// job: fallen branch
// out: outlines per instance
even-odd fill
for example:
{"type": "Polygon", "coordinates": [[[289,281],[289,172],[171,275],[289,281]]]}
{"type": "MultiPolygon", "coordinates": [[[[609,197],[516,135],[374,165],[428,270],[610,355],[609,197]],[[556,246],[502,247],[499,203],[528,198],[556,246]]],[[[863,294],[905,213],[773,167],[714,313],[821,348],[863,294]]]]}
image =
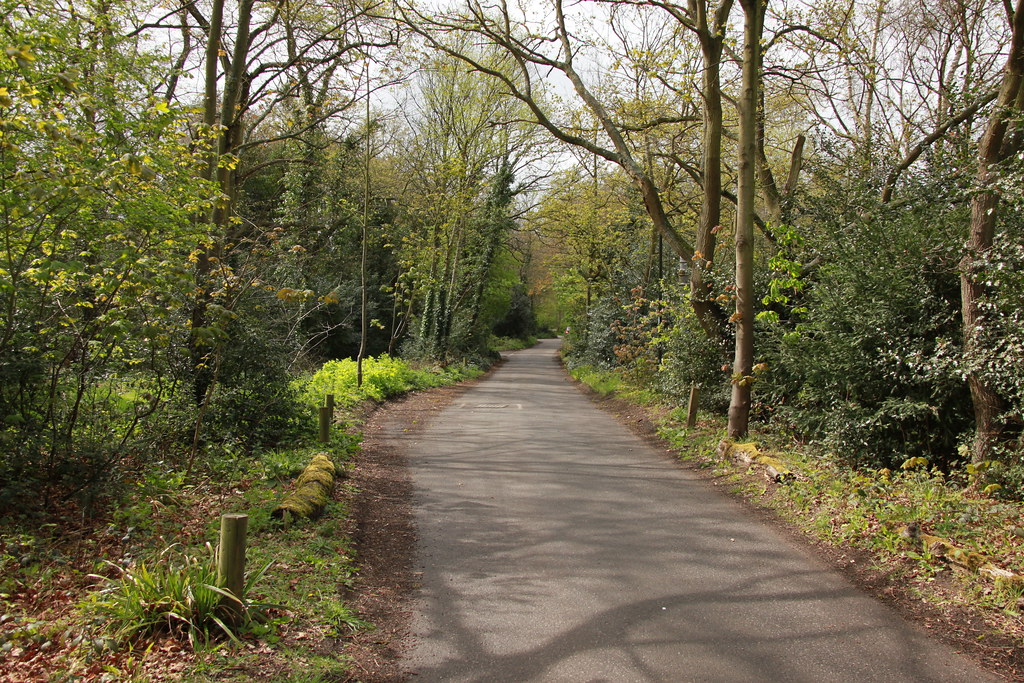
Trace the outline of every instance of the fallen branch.
{"type": "Polygon", "coordinates": [[[956,546],[949,540],[922,532],[919,522],[912,522],[899,530],[900,536],[921,550],[926,551],[938,559],[947,563],[955,569],[968,573],[974,573],[988,576],[994,579],[997,587],[1004,590],[1015,589],[1019,592],[1024,586],[1024,576],[1016,574],[996,565],[985,555],[956,546]]]}
{"type": "Polygon", "coordinates": [[[796,476],[782,461],[775,457],[760,452],[754,443],[736,443],[728,439],[723,439],[716,450],[720,458],[732,460],[749,468],[755,465],[762,467],[766,478],[776,483],[782,483],[793,480],[796,476]]]}

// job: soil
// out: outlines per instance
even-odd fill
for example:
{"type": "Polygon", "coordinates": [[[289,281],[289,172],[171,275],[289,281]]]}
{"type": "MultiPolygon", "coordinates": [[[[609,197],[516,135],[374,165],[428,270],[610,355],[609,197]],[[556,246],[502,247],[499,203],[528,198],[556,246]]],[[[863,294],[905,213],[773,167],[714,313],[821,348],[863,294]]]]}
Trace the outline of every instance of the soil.
{"type": "MultiPolygon", "coordinates": [[[[421,431],[433,416],[457,398],[467,388],[464,384],[415,394],[377,410],[365,424],[363,449],[352,477],[358,489],[355,508],[356,540],[361,566],[360,579],[350,597],[351,605],[377,628],[353,636],[343,651],[353,664],[350,680],[366,683],[393,683],[410,679],[399,663],[410,644],[411,595],[417,584],[412,560],[417,537],[411,508],[413,491],[406,457],[393,436],[404,433],[403,441],[421,431]]],[[[911,585],[893,578],[901,574],[899,567],[879,567],[867,552],[815,543],[756,499],[745,499],[747,506],[767,523],[786,531],[797,541],[812,548],[823,561],[840,572],[861,589],[879,598],[907,618],[991,671],[1010,680],[1024,680],[1024,651],[1013,639],[997,632],[980,613],[952,603],[940,606],[917,597],[911,585]]],[[[590,393],[592,400],[662,452],[668,447],[657,435],[656,414],[649,408],[590,393]]],[[[953,594],[956,583],[941,573],[932,592],[953,594]]],[[[714,477],[706,471],[694,468],[712,486],[714,477]]]]}

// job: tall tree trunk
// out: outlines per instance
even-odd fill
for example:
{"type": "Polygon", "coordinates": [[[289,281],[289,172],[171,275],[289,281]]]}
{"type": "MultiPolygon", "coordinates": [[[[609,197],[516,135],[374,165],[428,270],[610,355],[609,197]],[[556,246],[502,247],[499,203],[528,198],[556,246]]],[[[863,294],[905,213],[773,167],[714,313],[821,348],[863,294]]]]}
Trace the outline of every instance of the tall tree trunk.
{"type": "MultiPolygon", "coordinates": [[[[195,275],[198,293],[192,305],[189,349],[193,370],[192,385],[193,397],[197,405],[203,403],[213,378],[209,344],[200,333],[206,327],[209,283],[214,246],[208,239],[199,249],[199,256],[196,264],[195,275]]],[[[217,86],[222,33],[224,0],[214,0],[212,4],[205,56],[205,62],[202,135],[212,136],[217,119],[217,86]]],[[[206,141],[211,145],[209,159],[200,172],[200,177],[208,182],[214,179],[217,170],[218,148],[211,138],[206,141]]],[[[208,215],[196,220],[205,221],[208,215]]]]}
{"type": "MultiPolygon", "coordinates": [[[[218,157],[235,153],[243,138],[243,112],[241,108],[247,94],[246,70],[250,39],[252,12],[255,0],[240,0],[236,34],[230,69],[226,75],[220,114],[220,135],[218,141],[218,157]]],[[[214,229],[218,231],[218,236],[227,235],[236,192],[237,164],[218,163],[216,178],[221,192],[227,198],[216,205],[213,217],[214,229]]]]}
{"type": "Polygon", "coordinates": [[[368,322],[368,299],[367,276],[369,211],[370,193],[371,130],[370,89],[369,62],[366,71],[366,83],[367,89],[365,107],[366,138],[364,152],[364,187],[363,208],[360,243],[361,250],[360,257],[360,341],[357,357],[357,387],[361,387],[364,379],[363,368],[363,362],[367,352],[368,322]]]}
{"type": "MultiPolygon", "coordinates": [[[[971,201],[971,221],[967,250],[961,262],[961,285],[964,353],[969,359],[978,350],[983,322],[980,304],[984,293],[982,261],[993,245],[1000,196],[994,182],[997,178],[996,166],[1013,150],[1004,145],[1011,121],[1020,114],[1019,97],[1024,79],[1024,0],[1017,0],[1012,19],[1012,40],[999,94],[979,146],[976,185],[978,189],[971,201]]],[[[998,393],[973,370],[967,378],[971,394],[976,422],[972,458],[976,462],[989,459],[1001,432],[999,417],[1002,403],[998,393]]]]}
{"type": "Polygon", "coordinates": [[[696,3],[698,34],[704,66],[702,77],[702,89],[704,102],[703,119],[703,190],[701,214],[695,241],[695,251],[690,270],[690,289],[692,305],[707,336],[713,343],[724,339],[724,314],[711,300],[711,286],[705,277],[713,264],[717,244],[716,231],[721,221],[723,108],[720,76],[725,27],[732,4],[732,0],[721,3],[710,27],[705,2],[696,3]]]}
{"type": "Polygon", "coordinates": [[[739,161],[737,195],[736,242],[736,310],[733,316],[736,325],[731,402],[729,408],[728,432],[731,438],[742,438],[747,433],[751,401],[751,380],[754,350],[753,261],[753,240],[755,205],[756,151],[755,146],[758,93],[760,85],[760,42],[765,5],[764,0],[740,0],[745,14],[741,97],[739,101],[739,161]]]}

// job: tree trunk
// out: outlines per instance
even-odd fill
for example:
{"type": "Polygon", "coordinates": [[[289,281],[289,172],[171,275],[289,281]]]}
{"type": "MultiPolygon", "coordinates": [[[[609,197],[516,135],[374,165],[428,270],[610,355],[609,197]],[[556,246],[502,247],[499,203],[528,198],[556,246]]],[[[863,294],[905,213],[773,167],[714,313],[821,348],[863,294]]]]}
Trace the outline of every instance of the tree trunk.
{"type": "MultiPolygon", "coordinates": [[[[201,250],[196,268],[197,296],[191,315],[192,330],[189,344],[194,369],[193,382],[193,395],[197,404],[203,404],[214,381],[214,349],[209,337],[205,339],[197,332],[209,325],[208,312],[213,260],[224,261],[224,243],[228,231],[235,192],[236,169],[234,165],[222,165],[219,160],[234,151],[243,138],[242,118],[237,108],[246,90],[244,76],[249,46],[251,17],[254,0],[240,0],[238,24],[230,71],[226,74],[220,109],[220,126],[212,140],[209,161],[201,173],[203,180],[215,180],[223,197],[216,203],[211,216],[212,230],[201,250]]],[[[217,84],[222,43],[223,0],[213,0],[206,53],[203,116],[203,133],[212,137],[217,119],[217,84]]]]}
{"type": "Polygon", "coordinates": [[[368,254],[368,234],[370,191],[371,133],[370,88],[369,67],[366,73],[367,83],[367,89],[365,107],[365,116],[366,134],[363,176],[364,186],[363,209],[360,242],[361,251],[360,256],[360,341],[357,357],[357,387],[361,387],[364,379],[363,364],[367,351],[367,339],[369,330],[368,311],[367,266],[368,254]]]}
{"type": "MultiPolygon", "coordinates": [[[[209,281],[211,269],[211,258],[214,254],[213,245],[208,241],[200,246],[195,271],[195,276],[198,292],[192,305],[189,349],[193,372],[192,382],[193,398],[197,405],[201,405],[205,400],[208,389],[213,380],[212,365],[209,355],[210,349],[198,331],[206,327],[209,281]]],[[[211,9],[205,59],[202,135],[211,136],[217,120],[217,86],[224,0],[214,0],[211,9]]],[[[211,145],[208,162],[200,172],[200,177],[208,182],[214,179],[217,166],[217,146],[208,140],[211,145]]],[[[197,217],[198,222],[205,221],[209,216],[197,217]]]]}
{"type": "Polygon", "coordinates": [[[722,4],[713,26],[708,27],[707,7],[702,3],[698,4],[698,37],[701,45],[703,64],[702,87],[704,103],[703,120],[703,191],[701,215],[695,241],[695,251],[690,270],[691,303],[706,334],[713,343],[724,339],[724,314],[711,300],[711,286],[705,276],[713,265],[717,242],[716,231],[721,221],[722,183],[722,159],[723,113],[720,72],[726,21],[732,4],[731,0],[722,4]]]}
{"type": "Polygon", "coordinates": [[[760,39],[765,4],[763,0],[740,0],[745,14],[741,97],[739,101],[739,160],[737,193],[736,244],[736,310],[733,318],[736,325],[731,401],[729,408],[728,433],[731,438],[741,438],[747,433],[751,401],[751,380],[754,350],[753,261],[753,246],[756,155],[755,142],[758,93],[760,85],[760,39]]]}
{"type": "MultiPolygon", "coordinates": [[[[969,359],[979,347],[983,321],[980,303],[984,293],[982,261],[993,245],[1000,195],[994,183],[997,177],[996,165],[1003,161],[1008,150],[1004,146],[1010,123],[1019,113],[1018,98],[1024,78],[1024,0],[1017,0],[1012,19],[1012,40],[999,94],[979,146],[976,179],[977,191],[972,198],[970,231],[966,253],[961,262],[961,283],[964,354],[969,359]]],[[[973,370],[967,377],[972,399],[976,422],[972,458],[976,462],[990,459],[993,446],[998,442],[1001,432],[999,417],[1002,402],[993,388],[973,370]]]]}

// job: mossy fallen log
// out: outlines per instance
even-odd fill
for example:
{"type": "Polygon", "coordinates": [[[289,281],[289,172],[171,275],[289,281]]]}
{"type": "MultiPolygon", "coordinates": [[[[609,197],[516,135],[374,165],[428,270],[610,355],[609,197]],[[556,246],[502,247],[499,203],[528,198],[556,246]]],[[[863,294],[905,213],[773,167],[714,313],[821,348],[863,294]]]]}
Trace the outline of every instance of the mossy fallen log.
{"type": "Polygon", "coordinates": [[[322,513],[332,493],[337,474],[337,468],[326,453],[318,453],[296,480],[293,490],[279,503],[271,513],[272,518],[285,520],[316,518],[322,513]]]}
{"type": "Polygon", "coordinates": [[[947,563],[955,569],[968,573],[982,574],[994,578],[1000,588],[1016,588],[1024,585],[1024,578],[996,565],[985,555],[959,547],[949,540],[923,532],[917,522],[912,522],[899,530],[900,535],[909,542],[939,560],[947,563]]]}
{"type": "Polygon", "coordinates": [[[762,467],[766,478],[777,483],[783,483],[795,479],[795,475],[779,458],[760,452],[754,443],[736,443],[729,439],[723,439],[716,450],[720,458],[733,460],[748,467],[755,465],[762,467]]]}

